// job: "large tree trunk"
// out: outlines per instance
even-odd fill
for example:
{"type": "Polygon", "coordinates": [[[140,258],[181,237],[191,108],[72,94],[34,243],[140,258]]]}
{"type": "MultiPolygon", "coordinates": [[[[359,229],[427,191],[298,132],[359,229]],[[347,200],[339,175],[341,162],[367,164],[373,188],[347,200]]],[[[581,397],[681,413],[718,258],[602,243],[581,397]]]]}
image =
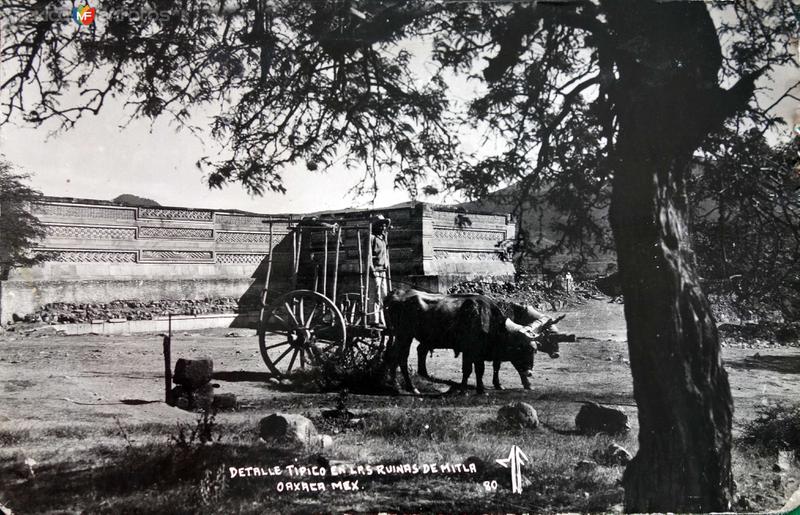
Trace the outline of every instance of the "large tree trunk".
{"type": "Polygon", "coordinates": [[[722,120],[711,98],[718,98],[717,77],[719,50],[714,29],[703,4],[667,3],[659,6],[624,3],[608,17],[615,26],[625,52],[617,61],[620,74],[618,112],[620,130],[616,145],[611,216],[624,298],[633,383],[639,422],[639,451],[624,473],[625,505],[627,512],[701,512],[728,510],[732,501],[731,444],[732,400],[726,372],[722,365],[715,321],[699,283],[687,235],[684,182],[693,152],[714,124],[722,120]]]}
{"type": "Polygon", "coordinates": [[[670,163],[641,151],[625,153],[624,166],[616,171],[612,209],[612,223],[617,246],[628,333],[628,341],[639,423],[639,452],[626,470],[624,478],[626,510],[631,512],[718,511],[729,509],[732,494],[731,457],[731,433],[732,401],[726,373],[722,366],[715,323],[707,301],[700,288],[688,246],[679,192],[674,187],[681,163],[670,163]]]}

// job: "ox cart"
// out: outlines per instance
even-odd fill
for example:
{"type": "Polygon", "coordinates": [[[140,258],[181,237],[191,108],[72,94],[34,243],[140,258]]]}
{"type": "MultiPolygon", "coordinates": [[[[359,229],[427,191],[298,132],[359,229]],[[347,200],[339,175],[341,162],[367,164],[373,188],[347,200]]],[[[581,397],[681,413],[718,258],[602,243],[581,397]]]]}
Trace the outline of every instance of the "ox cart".
{"type": "MultiPolygon", "coordinates": [[[[369,323],[376,307],[374,303],[370,312],[370,289],[377,287],[371,279],[372,246],[370,240],[373,227],[373,219],[340,219],[326,218],[322,220],[314,219],[302,219],[289,226],[289,233],[282,237],[286,247],[291,246],[291,260],[289,264],[290,291],[270,299],[270,282],[273,271],[273,221],[264,221],[269,227],[269,250],[267,258],[266,280],[260,298],[260,312],[258,326],[259,345],[262,357],[269,370],[279,378],[297,370],[332,362],[346,366],[355,366],[380,357],[385,346],[385,329],[369,323]],[[344,247],[348,256],[358,257],[357,268],[350,258],[345,274],[341,274],[341,257],[344,247]]],[[[387,285],[391,288],[390,270],[387,285]]]]}

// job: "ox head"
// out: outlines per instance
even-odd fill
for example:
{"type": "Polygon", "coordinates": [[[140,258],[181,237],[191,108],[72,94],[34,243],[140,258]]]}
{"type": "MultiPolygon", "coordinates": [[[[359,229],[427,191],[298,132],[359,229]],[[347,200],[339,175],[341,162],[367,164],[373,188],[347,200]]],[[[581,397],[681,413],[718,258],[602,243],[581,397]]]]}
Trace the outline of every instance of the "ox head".
{"type": "Polygon", "coordinates": [[[512,348],[517,349],[524,347],[529,347],[532,353],[539,351],[544,352],[554,359],[559,357],[559,338],[547,337],[559,334],[556,326],[551,323],[549,318],[546,317],[535,321],[527,325],[521,325],[514,322],[509,319],[506,320],[506,328],[509,332],[512,343],[512,348]],[[547,323],[547,327],[544,333],[541,330],[547,323]]]}
{"type": "Polygon", "coordinates": [[[507,358],[514,366],[520,374],[528,377],[532,376],[535,353],[537,349],[535,339],[525,327],[515,323],[507,318],[505,325],[508,335],[508,354],[507,358]]]}

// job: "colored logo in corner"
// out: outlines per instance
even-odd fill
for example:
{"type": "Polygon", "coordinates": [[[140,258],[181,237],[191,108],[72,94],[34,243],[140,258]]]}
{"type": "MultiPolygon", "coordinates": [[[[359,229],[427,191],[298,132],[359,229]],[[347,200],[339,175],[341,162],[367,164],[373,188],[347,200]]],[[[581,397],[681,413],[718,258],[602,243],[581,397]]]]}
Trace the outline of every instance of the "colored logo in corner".
{"type": "Polygon", "coordinates": [[[507,458],[501,459],[496,459],[497,463],[506,468],[509,468],[511,472],[512,488],[512,493],[522,493],[523,479],[521,471],[522,465],[530,461],[528,457],[524,454],[518,446],[513,445],[507,458]]]}
{"type": "Polygon", "coordinates": [[[96,9],[86,4],[72,8],[72,19],[79,25],[87,26],[92,24],[94,22],[96,14],[96,9]]]}

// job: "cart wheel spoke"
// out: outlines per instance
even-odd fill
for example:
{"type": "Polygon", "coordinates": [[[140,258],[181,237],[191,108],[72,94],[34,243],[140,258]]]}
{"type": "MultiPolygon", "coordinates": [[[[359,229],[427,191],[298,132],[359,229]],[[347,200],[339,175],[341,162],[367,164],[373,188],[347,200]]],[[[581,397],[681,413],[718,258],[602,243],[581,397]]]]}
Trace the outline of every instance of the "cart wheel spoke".
{"type": "Polygon", "coordinates": [[[304,304],[304,300],[301,296],[299,303],[299,309],[298,313],[299,319],[300,324],[299,325],[304,327],[306,326],[305,321],[304,304]]]}
{"type": "Polygon", "coordinates": [[[289,363],[286,374],[290,373],[292,369],[298,354],[298,352],[303,352],[296,348],[289,363]]]}
{"type": "Polygon", "coordinates": [[[292,306],[291,308],[288,302],[284,302],[284,306],[290,317],[294,323],[295,324],[294,328],[295,327],[303,325],[299,323],[295,315],[292,306]]]}
{"type": "Polygon", "coordinates": [[[312,322],[316,314],[319,304],[315,305],[305,323],[305,327],[310,329],[312,327],[312,322]]]}
{"type": "Polygon", "coordinates": [[[280,321],[286,328],[290,328],[291,326],[288,321],[283,318],[273,311],[270,316],[280,321]]]}
{"type": "Polygon", "coordinates": [[[265,347],[267,350],[291,344],[291,341],[287,339],[286,341],[279,343],[266,346],[265,347]]]}
{"type": "Polygon", "coordinates": [[[288,354],[294,349],[294,347],[290,347],[273,362],[276,365],[288,354]]]}

